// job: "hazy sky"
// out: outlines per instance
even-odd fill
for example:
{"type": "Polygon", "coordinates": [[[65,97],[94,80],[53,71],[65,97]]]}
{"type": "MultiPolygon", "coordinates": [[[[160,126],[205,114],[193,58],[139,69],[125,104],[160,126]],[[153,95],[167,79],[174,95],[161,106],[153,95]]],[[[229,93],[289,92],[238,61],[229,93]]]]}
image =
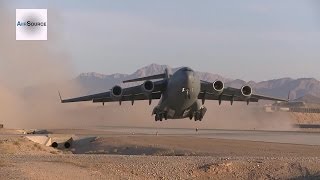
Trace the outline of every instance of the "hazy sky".
{"type": "MultiPolygon", "coordinates": [[[[217,73],[230,78],[239,78],[247,80],[263,80],[282,77],[314,77],[320,80],[320,3],[309,0],[240,0],[222,0],[218,1],[210,0],[133,0],[114,0],[110,1],[96,0],[85,1],[77,0],[57,0],[53,1],[33,0],[9,1],[13,13],[16,8],[47,8],[49,12],[48,23],[48,28],[53,27],[63,35],[63,43],[70,55],[76,73],[93,71],[108,74],[117,72],[124,73],[132,73],[138,68],[152,63],[167,64],[174,67],[179,66],[189,66],[197,70],[217,73]],[[51,12],[60,23],[54,24],[50,16],[51,12]]],[[[53,38],[49,36],[49,41],[53,38]]]]}

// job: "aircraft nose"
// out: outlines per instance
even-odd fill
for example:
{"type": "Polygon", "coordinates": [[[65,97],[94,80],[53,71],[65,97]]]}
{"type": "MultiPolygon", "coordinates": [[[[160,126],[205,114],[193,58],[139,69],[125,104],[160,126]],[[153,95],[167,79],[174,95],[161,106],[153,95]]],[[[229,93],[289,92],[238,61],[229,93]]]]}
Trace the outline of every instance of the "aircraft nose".
{"type": "Polygon", "coordinates": [[[194,75],[193,72],[187,71],[189,72],[184,72],[184,80],[186,84],[188,84],[192,83],[194,79],[194,75]]]}

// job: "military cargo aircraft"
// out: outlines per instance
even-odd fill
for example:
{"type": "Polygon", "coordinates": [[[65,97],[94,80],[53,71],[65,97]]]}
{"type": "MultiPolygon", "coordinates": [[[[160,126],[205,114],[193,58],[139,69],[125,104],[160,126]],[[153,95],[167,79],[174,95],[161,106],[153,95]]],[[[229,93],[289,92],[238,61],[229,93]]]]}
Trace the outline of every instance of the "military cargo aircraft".
{"type": "Polygon", "coordinates": [[[91,101],[94,103],[102,103],[103,105],[107,102],[119,102],[120,106],[123,101],[131,101],[133,106],[134,101],[143,100],[148,100],[150,105],[153,99],[160,99],[159,103],[153,110],[152,115],[155,115],[155,121],[160,121],[170,119],[178,119],[189,118],[198,121],[202,120],[207,110],[204,106],[205,100],[217,100],[220,106],[222,101],[230,101],[232,106],[234,101],[243,101],[248,104],[251,102],[258,102],[258,100],[286,101],[287,100],[277,98],[253,94],[252,89],[249,85],[245,85],[238,89],[230,87],[224,87],[224,83],[219,80],[212,82],[208,82],[200,80],[196,73],[190,67],[184,67],[171,74],[170,74],[167,68],[164,73],[150,76],[144,77],[123,81],[123,83],[142,81],[144,81],[141,85],[125,88],[123,88],[117,85],[107,92],[85,96],[68,99],[62,99],[60,93],[59,94],[61,102],[65,103],[85,101],[91,101]]]}

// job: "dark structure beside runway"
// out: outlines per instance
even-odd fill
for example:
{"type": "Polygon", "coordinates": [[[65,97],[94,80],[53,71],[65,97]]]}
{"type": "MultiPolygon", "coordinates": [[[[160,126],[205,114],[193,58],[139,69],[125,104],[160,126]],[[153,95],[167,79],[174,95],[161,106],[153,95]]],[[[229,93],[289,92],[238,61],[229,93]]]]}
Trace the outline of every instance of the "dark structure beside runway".
{"type": "Polygon", "coordinates": [[[308,113],[320,113],[320,104],[311,104],[300,101],[292,101],[290,102],[277,102],[273,104],[266,105],[264,106],[264,110],[267,112],[273,112],[280,111],[289,112],[308,113]]]}
{"type": "Polygon", "coordinates": [[[295,112],[308,113],[320,113],[320,108],[289,108],[290,113],[291,112],[295,112]]]}
{"type": "Polygon", "coordinates": [[[295,126],[299,128],[308,129],[308,128],[312,129],[316,129],[320,128],[320,124],[296,124],[295,126]]]}

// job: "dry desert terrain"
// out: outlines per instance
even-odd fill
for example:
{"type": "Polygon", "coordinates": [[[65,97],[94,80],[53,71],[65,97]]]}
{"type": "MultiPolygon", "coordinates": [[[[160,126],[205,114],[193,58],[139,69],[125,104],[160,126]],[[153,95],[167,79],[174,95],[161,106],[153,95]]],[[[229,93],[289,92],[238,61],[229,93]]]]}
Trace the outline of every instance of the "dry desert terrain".
{"type": "Polygon", "coordinates": [[[14,131],[1,129],[0,134],[0,179],[320,179],[320,146],[258,142],[239,140],[226,140],[193,136],[147,135],[121,135],[117,134],[98,137],[93,141],[75,145],[69,150],[63,149],[59,150],[32,142],[14,131]]]}

